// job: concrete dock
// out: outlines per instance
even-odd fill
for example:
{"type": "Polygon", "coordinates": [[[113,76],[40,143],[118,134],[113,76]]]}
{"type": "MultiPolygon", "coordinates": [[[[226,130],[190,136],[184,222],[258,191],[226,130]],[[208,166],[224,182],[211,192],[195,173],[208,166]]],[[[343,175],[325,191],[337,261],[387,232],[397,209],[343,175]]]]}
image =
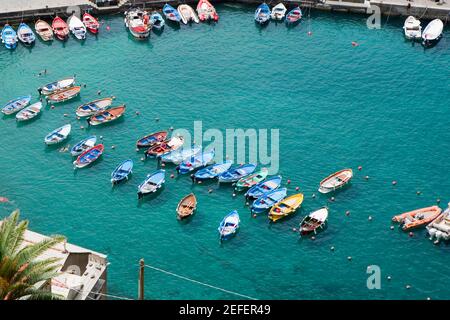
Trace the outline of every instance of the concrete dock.
{"type": "MultiPolygon", "coordinates": [[[[14,23],[22,21],[34,21],[38,18],[45,18],[50,19],[57,15],[64,17],[68,17],[75,10],[83,11],[88,10],[98,15],[117,12],[122,12],[131,6],[137,6],[148,9],[153,8],[161,8],[166,2],[176,6],[181,3],[196,4],[198,0],[84,0],[15,0],[13,1],[0,1],[0,23],[14,23]]],[[[331,11],[340,11],[364,14],[368,15],[372,13],[373,6],[377,6],[382,14],[386,16],[407,16],[412,15],[425,20],[429,20],[439,18],[446,24],[450,18],[450,0],[410,0],[307,0],[303,1],[293,0],[281,0],[287,5],[291,6],[299,4],[303,7],[309,7],[313,9],[331,11]]],[[[213,3],[227,2],[231,2],[255,5],[260,4],[263,0],[212,0],[213,3]]],[[[278,0],[267,0],[268,4],[272,6],[279,2],[278,0]]]]}

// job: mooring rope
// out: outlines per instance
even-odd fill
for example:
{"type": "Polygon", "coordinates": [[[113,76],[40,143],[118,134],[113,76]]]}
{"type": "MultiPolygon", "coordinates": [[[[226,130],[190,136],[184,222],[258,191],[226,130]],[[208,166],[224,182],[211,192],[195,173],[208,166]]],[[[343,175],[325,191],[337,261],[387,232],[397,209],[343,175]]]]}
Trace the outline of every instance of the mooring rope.
{"type": "Polygon", "coordinates": [[[157,271],[176,277],[187,281],[205,286],[211,288],[230,294],[242,297],[247,299],[254,300],[259,300],[256,298],[228,290],[215,286],[195,280],[181,275],[176,274],[172,272],[165,270],[149,265],[145,264],[144,266],[157,271]]]}

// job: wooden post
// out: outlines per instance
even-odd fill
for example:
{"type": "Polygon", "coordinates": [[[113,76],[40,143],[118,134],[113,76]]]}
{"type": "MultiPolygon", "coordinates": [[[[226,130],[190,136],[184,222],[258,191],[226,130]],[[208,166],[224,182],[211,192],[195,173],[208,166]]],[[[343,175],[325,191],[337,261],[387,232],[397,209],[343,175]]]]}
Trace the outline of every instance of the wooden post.
{"type": "Polygon", "coordinates": [[[140,259],[139,265],[140,263],[139,272],[139,276],[138,293],[138,299],[140,300],[144,300],[144,259],[140,259]]]}

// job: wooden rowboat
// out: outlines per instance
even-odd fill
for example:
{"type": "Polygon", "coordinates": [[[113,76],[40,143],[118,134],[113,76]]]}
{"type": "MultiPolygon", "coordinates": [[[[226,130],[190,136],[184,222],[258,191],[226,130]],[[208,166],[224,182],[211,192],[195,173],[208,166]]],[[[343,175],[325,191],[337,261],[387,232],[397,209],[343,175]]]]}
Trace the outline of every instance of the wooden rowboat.
{"type": "Polygon", "coordinates": [[[43,41],[49,41],[53,40],[53,32],[51,26],[46,22],[42,20],[37,20],[35,24],[35,27],[36,33],[40,36],[43,41]]]}
{"type": "Polygon", "coordinates": [[[75,86],[65,89],[61,90],[55,93],[48,96],[47,97],[47,101],[50,103],[59,103],[67,101],[75,97],[79,94],[81,90],[81,86],[75,86]]]}
{"type": "Polygon", "coordinates": [[[343,187],[344,186],[351,180],[353,176],[353,172],[352,169],[344,169],[339,171],[338,171],[327,177],[320,182],[320,185],[318,191],[322,193],[328,193],[336,190],[343,187]]]}
{"type": "Polygon", "coordinates": [[[118,119],[122,116],[126,109],[125,105],[124,105],[109,109],[92,116],[88,119],[88,124],[93,126],[102,124],[110,122],[118,119]]]}
{"type": "Polygon", "coordinates": [[[84,24],[89,31],[94,34],[97,34],[99,30],[100,25],[97,19],[88,13],[84,13],[82,20],[84,24]]]}
{"type": "Polygon", "coordinates": [[[197,204],[197,200],[194,194],[192,193],[180,200],[176,210],[177,212],[177,218],[181,220],[187,218],[192,215],[196,209],[197,204]]]}
{"type": "Polygon", "coordinates": [[[316,234],[318,230],[322,229],[325,227],[328,216],[328,208],[324,207],[311,213],[302,220],[300,224],[299,231],[301,235],[304,235],[312,233],[316,234]]]}
{"type": "Polygon", "coordinates": [[[136,143],[136,147],[139,148],[149,148],[158,143],[162,142],[166,139],[168,134],[167,131],[161,131],[159,132],[153,133],[143,137],[139,139],[136,143]]]}
{"type": "Polygon", "coordinates": [[[269,219],[274,222],[282,218],[292,214],[299,208],[303,201],[304,197],[302,193],[299,193],[286,198],[283,200],[275,204],[271,209],[269,213],[269,219]]]}
{"type": "Polygon", "coordinates": [[[69,33],[69,29],[67,24],[63,19],[58,16],[56,16],[53,21],[52,24],[52,29],[55,35],[59,40],[64,41],[68,38],[69,33]]]}
{"type": "Polygon", "coordinates": [[[236,191],[241,191],[247,188],[249,188],[259,183],[264,180],[267,177],[268,173],[268,169],[266,168],[262,168],[261,170],[252,174],[248,176],[244,177],[237,181],[235,188],[236,191]]]}
{"type": "Polygon", "coordinates": [[[114,98],[116,97],[106,97],[108,98],[99,99],[89,102],[80,106],[76,109],[76,115],[79,117],[85,117],[94,115],[107,109],[112,103],[114,98]]]}
{"type": "Polygon", "coordinates": [[[146,157],[159,157],[168,152],[175,150],[179,148],[183,145],[184,141],[184,137],[178,136],[180,137],[173,137],[169,140],[166,140],[162,142],[155,145],[147,150],[145,154],[146,157]]]}
{"type": "Polygon", "coordinates": [[[438,217],[441,213],[442,209],[437,206],[429,206],[431,207],[426,207],[397,215],[392,218],[392,221],[400,223],[402,230],[406,231],[415,228],[421,227],[426,225],[430,223],[438,217]]]}

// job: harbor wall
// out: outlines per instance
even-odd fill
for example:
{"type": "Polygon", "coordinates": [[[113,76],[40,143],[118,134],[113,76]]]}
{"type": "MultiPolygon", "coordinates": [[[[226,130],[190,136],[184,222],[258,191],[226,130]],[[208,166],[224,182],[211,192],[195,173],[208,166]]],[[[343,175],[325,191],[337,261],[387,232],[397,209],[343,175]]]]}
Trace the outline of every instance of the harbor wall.
{"type": "MultiPolygon", "coordinates": [[[[441,5],[437,5],[431,0],[425,0],[410,2],[406,0],[347,0],[343,1],[337,0],[308,0],[304,1],[284,0],[283,2],[289,7],[300,4],[301,8],[309,8],[319,10],[355,13],[367,15],[372,14],[371,5],[375,5],[379,8],[382,15],[389,16],[407,16],[412,15],[424,20],[428,20],[439,18],[447,25],[450,15],[450,4],[441,5]]],[[[136,6],[146,9],[159,9],[166,3],[176,6],[182,3],[196,5],[198,0],[129,0],[106,0],[102,2],[98,0],[79,1],[75,0],[67,0],[71,5],[52,7],[46,6],[39,9],[23,10],[18,6],[16,11],[3,12],[0,5],[0,24],[6,23],[15,24],[21,21],[34,22],[40,18],[49,20],[58,15],[63,17],[67,17],[72,14],[74,6],[78,7],[82,12],[88,11],[98,15],[123,12],[132,6],[136,6]]],[[[241,3],[255,6],[261,3],[261,0],[212,0],[213,3],[241,3]]],[[[265,1],[270,5],[274,5],[280,1],[274,0],[265,1]]],[[[47,1],[51,3],[52,0],[47,1]]]]}

